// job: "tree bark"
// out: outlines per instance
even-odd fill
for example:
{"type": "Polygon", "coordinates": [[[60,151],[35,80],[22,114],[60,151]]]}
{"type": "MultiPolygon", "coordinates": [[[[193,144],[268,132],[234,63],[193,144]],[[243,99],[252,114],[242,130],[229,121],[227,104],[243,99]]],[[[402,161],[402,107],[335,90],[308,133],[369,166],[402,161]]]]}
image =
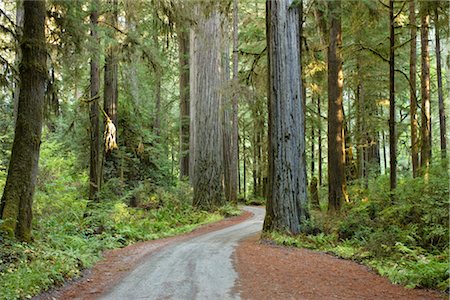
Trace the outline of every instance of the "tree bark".
{"type": "Polygon", "coordinates": [[[181,28],[178,31],[179,50],[180,76],[179,83],[180,81],[180,179],[187,178],[189,175],[189,127],[190,118],[189,99],[189,34],[185,29],[181,28]]]}
{"type": "Polygon", "coordinates": [[[411,139],[411,153],[413,177],[417,177],[419,173],[419,144],[417,132],[418,131],[417,108],[416,76],[417,48],[417,44],[416,40],[417,34],[416,24],[415,5],[415,0],[410,0],[409,5],[409,11],[410,33],[411,38],[410,51],[410,117],[411,139]]]}
{"type": "Polygon", "coordinates": [[[98,14],[99,0],[93,0],[92,5],[94,6],[90,16],[91,22],[91,33],[92,41],[94,44],[90,65],[90,94],[91,100],[89,105],[90,109],[89,117],[90,121],[90,151],[89,194],[89,200],[97,200],[97,194],[100,188],[100,147],[99,124],[99,93],[100,85],[99,62],[99,41],[97,29],[98,19],[98,14]]]}
{"type": "Polygon", "coordinates": [[[322,124],[321,115],[321,102],[320,95],[318,95],[317,101],[318,121],[318,165],[319,181],[319,185],[322,186],[323,182],[322,159],[323,161],[322,154],[322,127],[321,122],[322,124]]]}
{"type": "Polygon", "coordinates": [[[0,228],[19,240],[27,242],[31,240],[32,205],[38,169],[39,153],[41,141],[43,110],[47,73],[45,27],[45,1],[24,1],[24,26],[21,47],[22,57],[19,69],[20,75],[20,92],[15,133],[8,173],[0,207],[0,215],[3,222],[0,228]]]}
{"type": "MultiPolygon", "coordinates": [[[[161,112],[162,114],[161,107],[161,85],[162,69],[159,65],[154,68],[155,74],[155,81],[154,85],[155,91],[154,90],[155,96],[155,106],[154,117],[153,128],[155,135],[159,137],[161,134],[161,112]]],[[[153,33],[153,39],[154,45],[159,51],[159,46],[158,37],[156,32],[153,33]]],[[[155,24],[155,29],[156,31],[157,27],[155,24]]]]}
{"type": "MultiPolygon", "coordinates": [[[[421,111],[422,109],[421,118],[421,153],[420,164],[422,172],[427,173],[431,158],[431,141],[430,137],[431,131],[431,119],[430,96],[430,63],[428,39],[429,25],[429,17],[428,8],[422,6],[421,27],[421,90],[422,104],[421,111]]],[[[425,2],[424,6],[427,5],[425,2]]]]}
{"type": "Polygon", "coordinates": [[[292,4],[293,0],[275,1],[267,0],[266,5],[266,21],[269,74],[269,91],[268,95],[269,103],[269,169],[267,206],[263,229],[266,231],[275,230],[296,234],[303,230],[304,223],[309,217],[307,206],[307,198],[305,148],[305,141],[303,123],[303,106],[301,84],[301,74],[299,36],[298,8],[292,4]]]}
{"type": "Polygon", "coordinates": [[[341,19],[341,0],[327,2],[330,13],[330,29],[328,55],[328,173],[329,189],[328,200],[329,204],[328,208],[330,212],[339,211],[343,203],[347,199],[346,188],[346,183],[344,171],[345,161],[344,117],[343,112],[343,100],[342,96],[343,90],[343,83],[342,56],[341,52],[342,42],[341,19]]]}
{"type": "Polygon", "coordinates": [[[438,7],[436,5],[434,9],[435,19],[435,24],[436,58],[437,79],[438,87],[438,91],[439,113],[440,137],[441,157],[444,160],[446,157],[446,150],[447,152],[446,145],[446,122],[444,102],[443,91],[442,76],[441,57],[440,36],[440,32],[438,7]]]}
{"type": "MultiPolygon", "coordinates": [[[[22,0],[16,0],[16,32],[18,39],[16,42],[15,63],[15,66],[19,67],[19,64],[22,58],[21,47],[21,43],[23,31],[24,21],[24,9],[22,0]]],[[[14,82],[13,106],[13,113],[14,123],[17,119],[18,109],[20,90],[20,83],[17,79],[14,82]]]]}
{"type": "MultiPolygon", "coordinates": [[[[116,128],[116,133],[115,138],[117,144],[118,138],[118,114],[117,116],[118,108],[118,68],[116,47],[110,44],[106,52],[104,78],[104,105],[103,109],[116,128]]],[[[104,170],[106,171],[103,175],[104,179],[109,179],[118,176],[118,163],[112,149],[105,149],[104,158],[104,170]]],[[[111,7],[111,11],[107,14],[108,21],[113,27],[117,27],[117,18],[118,0],[109,0],[108,2],[111,7]]]]}
{"type": "MultiPolygon", "coordinates": [[[[312,123],[311,126],[311,166],[311,173],[310,177],[311,179],[314,177],[315,173],[315,136],[314,123],[312,123]]],[[[312,96],[311,99],[311,105],[312,107],[315,103],[314,99],[314,96],[312,96]]]]}
{"type": "MultiPolygon", "coordinates": [[[[221,110],[223,114],[222,118],[223,142],[223,158],[224,192],[226,201],[231,201],[230,197],[231,195],[231,164],[232,156],[231,158],[232,138],[231,136],[232,132],[232,101],[228,93],[222,95],[222,106],[221,110]]],[[[227,34],[229,25],[223,14],[221,14],[221,18],[223,21],[222,25],[223,29],[221,34],[222,52],[222,68],[224,72],[222,72],[223,76],[222,82],[229,82],[230,78],[230,60],[228,38],[227,34]]]]}
{"type": "Polygon", "coordinates": [[[396,142],[395,113],[395,79],[394,50],[395,45],[394,16],[394,0],[389,0],[389,13],[390,35],[390,40],[389,63],[390,68],[389,77],[389,102],[390,106],[389,131],[389,138],[390,160],[390,190],[392,191],[396,188],[397,182],[397,158],[396,154],[397,148],[396,142]]]}
{"type": "Polygon", "coordinates": [[[194,137],[194,147],[190,153],[194,152],[193,179],[194,196],[193,203],[195,207],[207,210],[211,210],[224,203],[223,198],[222,180],[223,172],[222,154],[223,148],[223,136],[220,111],[222,102],[220,91],[223,80],[221,65],[221,56],[222,52],[221,41],[221,22],[217,7],[214,3],[207,12],[199,10],[199,6],[196,7],[196,15],[197,24],[191,37],[191,54],[190,99],[194,100],[194,137]]]}
{"type": "Polygon", "coordinates": [[[229,200],[233,203],[237,203],[237,198],[238,166],[239,162],[238,151],[238,95],[237,89],[239,84],[238,77],[238,0],[234,0],[233,3],[233,77],[234,85],[236,89],[233,94],[232,105],[232,120],[231,143],[230,177],[230,196],[229,200]]]}

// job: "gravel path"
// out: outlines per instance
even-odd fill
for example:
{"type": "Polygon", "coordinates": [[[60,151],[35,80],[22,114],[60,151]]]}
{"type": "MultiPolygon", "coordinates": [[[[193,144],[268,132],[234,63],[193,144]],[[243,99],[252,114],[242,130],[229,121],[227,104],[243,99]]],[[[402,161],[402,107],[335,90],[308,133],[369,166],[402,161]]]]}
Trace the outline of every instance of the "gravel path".
{"type": "Polygon", "coordinates": [[[276,246],[259,240],[264,212],[264,208],[246,207],[243,215],[204,226],[194,232],[166,239],[144,242],[107,252],[104,259],[80,279],[68,284],[60,289],[36,297],[36,299],[134,299],[258,299],[350,299],[446,299],[445,295],[432,291],[407,289],[401,286],[392,285],[387,279],[377,275],[364,266],[326,254],[309,250],[276,246]]]}
{"type": "Polygon", "coordinates": [[[231,258],[238,241],[248,236],[253,235],[261,230],[264,210],[260,208],[245,207],[245,209],[252,212],[254,216],[248,220],[233,226],[206,234],[165,248],[151,257],[144,263],[132,272],[111,291],[100,299],[116,300],[123,299],[239,299],[238,295],[233,294],[234,283],[237,278],[237,274],[234,269],[231,258]]]}

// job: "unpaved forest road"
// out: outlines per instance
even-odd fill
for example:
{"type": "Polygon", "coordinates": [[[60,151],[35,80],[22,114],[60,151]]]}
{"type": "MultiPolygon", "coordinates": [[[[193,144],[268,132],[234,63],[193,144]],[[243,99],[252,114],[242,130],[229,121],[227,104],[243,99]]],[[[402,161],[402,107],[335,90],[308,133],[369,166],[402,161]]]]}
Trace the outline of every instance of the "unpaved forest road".
{"type": "Polygon", "coordinates": [[[99,299],[115,299],[239,299],[238,295],[233,293],[233,289],[237,275],[232,263],[232,255],[239,240],[253,235],[261,230],[264,214],[264,209],[255,207],[245,207],[245,210],[252,212],[254,216],[236,225],[202,235],[165,248],[151,257],[128,275],[112,290],[99,299]]]}

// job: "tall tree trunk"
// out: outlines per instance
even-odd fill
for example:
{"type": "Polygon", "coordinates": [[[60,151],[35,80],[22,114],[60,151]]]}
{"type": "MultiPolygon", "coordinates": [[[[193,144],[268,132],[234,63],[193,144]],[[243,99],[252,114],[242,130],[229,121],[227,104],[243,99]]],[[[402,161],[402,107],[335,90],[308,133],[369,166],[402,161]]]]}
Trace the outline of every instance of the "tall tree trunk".
{"type": "Polygon", "coordinates": [[[390,160],[390,187],[391,191],[395,189],[397,184],[397,158],[396,153],[397,149],[396,140],[395,117],[395,79],[394,50],[395,45],[394,16],[394,0],[389,0],[389,13],[390,35],[390,40],[389,63],[390,68],[389,75],[389,105],[390,109],[389,126],[389,138],[390,160]]]}
{"type": "MultiPolygon", "coordinates": [[[[421,130],[421,156],[420,163],[422,171],[423,172],[427,173],[431,158],[431,141],[430,137],[431,131],[431,119],[430,96],[430,63],[428,39],[429,25],[429,18],[428,7],[422,7],[421,20],[421,92],[422,97],[421,130]]],[[[427,3],[421,4],[425,6],[428,4],[427,3]]]]}
{"type": "Polygon", "coordinates": [[[322,159],[322,133],[321,106],[321,102],[320,95],[318,95],[317,101],[318,121],[318,165],[319,185],[322,186],[323,182],[322,159]]]}
{"type": "Polygon", "coordinates": [[[330,13],[330,30],[328,54],[328,172],[329,190],[328,199],[329,205],[328,207],[329,211],[339,211],[343,203],[347,199],[346,188],[346,183],[344,171],[345,161],[344,117],[343,110],[343,100],[342,96],[343,90],[343,83],[342,56],[341,52],[342,42],[341,19],[341,0],[327,2],[330,13]]]}
{"type": "Polygon", "coordinates": [[[90,120],[90,152],[89,195],[89,200],[96,200],[100,185],[100,148],[99,125],[99,93],[100,85],[99,62],[99,55],[98,51],[99,45],[99,40],[97,30],[99,1],[97,0],[92,1],[93,8],[90,16],[91,22],[91,36],[95,45],[92,55],[90,65],[90,97],[91,97],[89,118],[90,120]]]}
{"type": "Polygon", "coordinates": [[[207,12],[198,10],[200,6],[196,6],[196,17],[198,21],[191,41],[191,63],[191,71],[190,99],[194,100],[195,109],[194,116],[194,148],[191,152],[194,152],[193,181],[194,195],[193,206],[203,209],[210,210],[223,203],[223,193],[222,184],[223,166],[222,162],[223,140],[221,121],[221,98],[220,89],[223,82],[223,77],[221,67],[221,56],[222,52],[221,41],[221,23],[219,14],[216,6],[210,8],[207,12]]]}
{"type": "Polygon", "coordinates": [[[409,5],[409,11],[410,33],[411,37],[410,52],[410,117],[411,139],[411,157],[412,161],[413,177],[418,176],[419,172],[419,156],[418,152],[419,148],[419,144],[417,132],[418,131],[417,108],[416,76],[417,46],[416,38],[417,34],[416,23],[415,4],[415,0],[410,0],[409,5]]]}
{"type": "Polygon", "coordinates": [[[19,69],[20,75],[20,92],[15,133],[6,183],[0,205],[0,216],[3,221],[0,229],[22,241],[31,241],[32,204],[38,169],[39,153],[41,141],[42,122],[45,93],[45,86],[47,75],[47,59],[45,32],[45,1],[24,1],[24,26],[21,47],[22,57],[19,69]]]}
{"type": "Polygon", "coordinates": [[[303,226],[309,215],[307,208],[307,198],[305,148],[305,141],[303,123],[303,105],[301,89],[301,74],[299,38],[298,8],[291,5],[293,0],[273,1],[267,0],[266,5],[266,22],[269,69],[269,123],[269,165],[268,194],[266,214],[263,226],[264,230],[277,230],[296,234],[303,230],[303,226]]]}
{"type": "MultiPolygon", "coordinates": [[[[115,139],[117,144],[118,136],[118,117],[117,113],[118,109],[118,72],[117,53],[116,46],[110,45],[106,52],[104,78],[104,111],[107,115],[115,127],[115,139]]],[[[118,176],[118,166],[117,157],[113,154],[112,149],[105,149],[104,158],[105,170],[107,171],[102,175],[106,179],[118,176]]],[[[109,12],[107,17],[110,24],[115,27],[117,26],[117,14],[118,0],[109,0],[108,2],[111,6],[111,12],[109,12]]]]}
{"type": "Polygon", "coordinates": [[[189,124],[190,120],[189,99],[189,33],[181,27],[178,32],[179,50],[180,76],[179,83],[180,81],[180,179],[185,178],[189,176],[189,124]]]}
{"type": "Polygon", "coordinates": [[[246,144],[246,132],[245,127],[244,125],[243,132],[242,146],[243,158],[243,191],[244,201],[247,197],[247,176],[246,178],[247,170],[247,162],[246,147],[245,142],[246,144]]]}
{"type": "MultiPolygon", "coordinates": [[[[312,179],[314,177],[315,173],[315,132],[314,127],[315,129],[315,125],[312,121],[311,128],[311,174],[310,178],[312,179]]],[[[312,107],[315,103],[314,99],[314,96],[312,96],[311,99],[311,105],[312,107]]]]}
{"type": "MultiPolygon", "coordinates": [[[[16,43],[15,62],[15,66],[19,67],[20,62],[22,58],[21,47],[21,43],[23,31],[24,21],[24,9],[22,0],[16,0],[16,33],[18,36],[16,43]]],[[[13,106],[13,113],[14,123],[17,119],[18,109],[20,90],[20,83],[17,79],[14,82],[13,106]]]]}
{"type": "MultiPolygon", "coordinates": [[[[154,68],[155,76],[154,90],[155,102],[155,108],[154,115],[153,120],[154,118],[153,125],[153,129],[156,136],[160,137],[161,133],[161,112],[162,114],[161,107],[161,85],[162,69],[159,65],[154,68]]],[[[154,45],[158,50],[159,52],[159,44],[157,32],[153,32],[153,39],[154,45]]],[[[157,25],[155,25],[155,30],[157,30],[157,25]]]]}
{"type": "MultiPolygon", "coordinates": [[[[233,93],[232,106],[232,120],[231,143],[231,149],[230,172],[230,198],[229,200],[233,203],[237,203],[237,191],[238,169],[239,160],[238,153],[238,96],[237,90],[233,93]]],[[[237,89],[239,84],[238,77],[238,0],[234,0],[233,3],[233,77],[234,85],[237,89]]]]}
{"type": "MultiPolygon", "coordinates": [[[[231,179],[231,158],[232,136],[231,138],[232,130],[232,101],[229,95],[222,95],[222,106],[221,110],[223,114],[222,118],[223,142],[223,158],[224,192],[226,201],[231,201],[230,197],[231,193],[231,187],[230,183],[231,179]]],[[[223,29],[221,38],[222,48],[222,71],[223,77],[222,82],[229,82],[230,78],[230,60],[228,38],[227,34],[228,32],[228,22],[223,14],[221,14],[222,24],[223,29]]]]}
{"type": "Polygon", "coordinates": [[[387,159],[386,146],[386,142],[385,133],[383,129],[382,131],[382,140],[383,154],[384,170],[384,174],[386,174],[387,168],[387,159]]]}
{"type": "Polygon", "coordinates": [[[434,9],[435,19],[435,24],[436,58],[437,79],[438,87],[438,91],[439,113],[440,137],[441,156],[444,160],[446,157],[446,122],[443,92],[441,64],[441,53],[440,40],[440,36],[439,29],[440,31],[439,21],[439,17],[438,8],[436,5],[434,9]]]}
{"type": "Polygon", "coordinates": [[[357,59],[358,84],[357,88],[356,99],[357,112],[356,121],[356,128],[357,150],[358,172],[358,178],[366,178],[366,161],[365,156],[367,147],[365,137],[366,131],[364,126],[366,121],[364,94],[362,74],[361,69],[360,56],[358,56],[357,59]]]}

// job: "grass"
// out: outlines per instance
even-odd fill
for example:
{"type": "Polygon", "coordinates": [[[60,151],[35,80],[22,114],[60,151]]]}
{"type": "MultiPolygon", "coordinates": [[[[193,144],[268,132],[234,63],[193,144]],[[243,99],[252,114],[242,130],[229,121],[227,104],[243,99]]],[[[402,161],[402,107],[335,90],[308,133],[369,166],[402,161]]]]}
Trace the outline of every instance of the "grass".
{"type": "MultiPolygon", "coordinates": [[[[423,178],[401,178],[395,193],[395,203],[390,202],[388,178],[384,176],[372,180],[367,190],[358,184],[350,185],[349,190],[351,202],[346,204],[340,214],[332,216],[326,213],[326,198],[321,199],[322,210],[311,210],[312,219],[310,224],[306,224],[315,234],[301,234],[297,236],[291,236],[274,232],[270,233],[266,236],[278,244],[324,251],[346,259],[357,261],[370,267],[380,274],[387,277],[395,284],[402,284],[409,288],[427,288],[448,291],[450,283],[449,276],[449,187],[447,173],[440,165],[434,165],[426,182],[423,178]]],[[[321,193],[326,197],[326,191],[321,193]]]]}
{"type": "MultiPolygon", "coordinates": [[[[139,191],[142,202],[140,208],[131,208],[125,204],[132,191],[125,192],[119,198],[106,189],[102,195],[100,203],[87,205],[87,176],[84,171],[76,171],[76,158],[69,152],[61,152],[59,144],[49,142],[42,145],[41,154],[40,171],[33,209],[33,242],[28,244],[16,242],[0,235],[0,299],[27,299],[53,287],[61,285],[67,280],[79,276],[83,269],[89,268],[102,258],[102,251],[126,246],[139,241],[158,239],[191,231],[203,224],[221,220],[224,216],[235,215],[241,213],[235,206],[224,206],[214,213],[194,210],[191,201],[192,197],[190,188],[180,183],[177,187],[156,188],[151,191],[139,191]]],[[[0,173],[0,184],[4,183],[5,173],[0,173]]]]}

